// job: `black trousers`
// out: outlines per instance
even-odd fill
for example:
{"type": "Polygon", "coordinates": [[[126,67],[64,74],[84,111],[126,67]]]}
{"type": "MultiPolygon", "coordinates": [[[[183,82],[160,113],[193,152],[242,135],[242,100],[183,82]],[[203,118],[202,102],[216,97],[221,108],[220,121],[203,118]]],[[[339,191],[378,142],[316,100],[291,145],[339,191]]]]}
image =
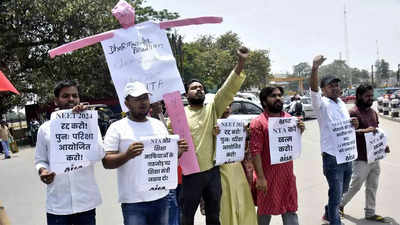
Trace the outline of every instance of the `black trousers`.
{"type": "Polygon", "coordinates": [[[200,201],[200,199],[202,196],[205,203],[206,221],[206,225],[220,225],[219,217],[220,209],[220,203],[222,191],[221,186],[221,179],[220,174],[219,167],[215,167],[211,169],[200,173],[183,176],[182,185],[183,209],[182,221],[182,225],[194,225],[194,217],[200,201]]]}

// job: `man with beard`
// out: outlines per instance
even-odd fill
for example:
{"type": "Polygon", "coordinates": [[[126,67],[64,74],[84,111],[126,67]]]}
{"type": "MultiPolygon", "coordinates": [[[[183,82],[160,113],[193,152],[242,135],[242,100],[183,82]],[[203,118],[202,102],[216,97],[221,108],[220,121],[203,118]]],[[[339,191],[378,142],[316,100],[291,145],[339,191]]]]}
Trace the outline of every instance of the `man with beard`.
{"type": "Polygon", "coordinates": [[[186,83],[186,95],[189,105],[185,107],[185,111],[192,137],[198,162],[200,169],[199,173],[183,176],[183,212],[182,221],[183,225],[194,225],[194,216],[202,196],[205,203],[206,225],[220,225],[219,217],[221,194],[221,183],[219,167],[214,167],[215,143],[215,138],[213,135],[213,130],[217,120],[221,117],[227,106],[232,102],[233,98],[241,86],[245,78],[245,74],[241,74],[246,59],[248,55],[248,49],[242,46],[238,51],[238,62],[235,68],[231,73],[222,86],[217,92],[214,99],[206,105],[204,105],[205,93],[205,86],[198,80],[193,79],[186,83]]]}
{"type": "MultiPolygon", "coordinates": [[[[143,176],[134,171],[134,167],[137,162],[135,158],[143,152],[144,148],[143,143],[139,141],[139,137],[152,136],[165,136],[169,135],[168,130],[161,121],[147,116],[150,108],[150,102],[149,95],[151,94],[143,84],[139,82],[127,83],[124,90],[125,94],[125,104],[129,110],[129,116],[122,119],[111,124],[104,138],[104,146],[106,154],[103,160],[103,166],[107,169],[113,169],[118,168],[118,178],[119,200],[122,204],[121,205],[124,221],[124,225],[168,225],[168,197],[167,199],[168,190],[143,191],[135,190],[133,187],[136,176],[143,176]]],[[[179,155],[188,149],[187,142],[182,139],[178,141],[179,155]]]]}
{"type": "MultiPolygon", "coordinates": [[[[350,116],[345,104],[339,97],[341,93],[340,87],[339,85],[340,79],[333,76],[329,75],[321,79],[320,86],[321,87],[323,96],[320,94],[318,86],[318,71],[319,67],[326,59],[321,55],[314,57],[310,80],[311,92],[311,97],[313,109],[317,116],[320,129],[320,140],[323,163],[323,172],[327,180],[329,186],[328,197],[329,195],[328,203],[325,207],[325,212],[323,219],[329,221],[331,225],[341,225],[339,210],[339,206],[342,195],[344,193],[348,190],[352,172],[351,161],[340,164],[337,163],[336,156],[338,153],[338,149],[336,141],[336,134],[331,131],[330,126],[336,121],[350,120],[350,116]]],[[[357,118],[351,118],[352,127],[358,128],[358,122],[357,118]]]]}
{"type": "MultiPolygon", "coordinates": [[[[293,171],[293,161],[272,165],[271,162],[269,141],[268,120],[271,117],[289,117],[292,116],[282,111],[283,107],[282,96],[284,94],[282,87],[264,87],[261,91],[259,96],[264,112],[250,122],[250,150],[253,156],[253,162],[257,177],[256,181],[258,214],[258,225],[269,225],[271,220],[271,215],[282,215],[283,225],[298,225],[298,217],[296,212],[298,208],[296,183],[293,171]]],[[[298,126],[302,134],[305,128],[304,124],[302,120],[298,120],[298,126]]]]}
{"type": "MultiPolygon", "coordinates": [[[[379,160],[368,164],[366,144],[364,134],[364,133],[375,132],[379,123],[377,114],[371,107],[373,103],[373,87],[369,85],[360,85],[356,90],[356,104],[350,111],[350,116],[358,118],[359,124],[359,128],[356,132],[356,140],[357,144],[358,158],[354,161],[352,163],[353,172],[350,187],[347,193],[345,193],[341,204],[341,210],[344,214],[344,207],[354,196],[358,192],[365,181],[366,181],[366,188],[365,217],[366,219],[381,222],[386,222],[384,217],[375,214],[376,196],[380,172],[380,167],[379,160]]],[[[390,152],[388,145],[386,148],[386,152],[390,152]]]]}
{"type": "MultiPolygon", "coordinates": [[[[47,221],[48,225],[57,225],[55,224],[71,225],[80,224],[95,225],[95,208],[102,203],[101,196],[95,180],[94,169],[94,164],[92,163],[88,166],[72,172],[57,175],[53,172],[49,171],[50,166],[50,120],[40,126],[37,137],[35,157],[35,165],[39,173],[40,179],[43,183],[47,184],[47,221]]],[[[75,112],[84,111],[87,107],[80,104],[78,85],[75,81],[68,80],[59,82],[54,89],[55,100],[55,104],[60,110],[67,109],[71,109],[75,112]]],[[[97,149],[98,157],[100,161],[104,156],[102,145],[101,135],[99,135],[99,149],[97,149]]]]}

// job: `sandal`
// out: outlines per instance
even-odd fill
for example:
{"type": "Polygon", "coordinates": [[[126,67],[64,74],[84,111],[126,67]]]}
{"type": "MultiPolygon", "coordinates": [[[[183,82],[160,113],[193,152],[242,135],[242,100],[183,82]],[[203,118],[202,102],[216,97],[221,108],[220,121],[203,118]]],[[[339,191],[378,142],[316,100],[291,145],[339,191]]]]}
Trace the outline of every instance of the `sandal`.
{"type": "Polygon", "coordinates": [[[375,222],[389,223],[389,221],[383,217],[379,215],[373,215],[375,216],[367,217],[366,216],[366,220],[377,221],[375,222]]]}

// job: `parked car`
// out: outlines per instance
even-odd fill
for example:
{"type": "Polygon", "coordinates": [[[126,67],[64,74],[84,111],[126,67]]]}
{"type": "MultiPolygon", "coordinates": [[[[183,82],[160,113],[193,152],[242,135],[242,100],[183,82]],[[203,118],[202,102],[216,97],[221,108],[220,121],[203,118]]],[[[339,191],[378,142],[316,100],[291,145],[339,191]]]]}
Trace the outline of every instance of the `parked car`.
{"type": "Polygon", "coordinates": [[[301,102],[303,105],[304,119],[308,119],[317,118],[317,117],[314,111],[313,110],[311,102],[311,98],[309,97],[302,97],[301,100],[301,102]]]}
{"type": "Polygon", "coordinates": [[[120,115],[113,112],[107,105],[103,104],[95,104],[90,106],[90,107],[98,111],[98,123],[102,137],[103,136],[105,135],[108,128],[111,124],[119,119],[120,119],[120,115]]]}
{"type": "Polygon", "coordinates": [[[342,96],[340,98],[346,103],[351,103],[355,102],[356,98],[355,93],[355,89],[346,89],[345,91],[344,89],[342,96]]]}
{"type": "MultiPolygon", "coordinates": [[[[238,119],[244,121],[248,123],[254,118],[261,114],[263,111],[262,105],[258,103],[247,99],[236,97],[234,97],[234,99],[231,105],[231,108],[232,112],[230,117],[228,118],[238,119]]],[[[214,98],[215,94],[210,94],[210,93],[205,95],[205,104],[208,104],[214,98]]]]}
{"type": "Polygon", "coordinates": [[[259,115],[264,111],[261,105],[252,101],[246,99],[240,98],[235,97],[233,103],[232,101],[231,108],[232,112],[230,117],[229,118],[242,120],[248,123],[253,119],[259,115]]]}
{"type": "Polygon", "coordinates": [[[395,91],[392,95],[392,98],[395,99],[400,99],[400,90],[395,91]]]}
{"type": "Polygon", "coordinates": [[[395,97],[394,93],[399,90],[400,90],[400,88],[396,87],[398,88],[386,88],[384,89],[384,93],[383,97],[386,98],[388,98],[390,100],[394,99],[395,97]]]}
{"type": "Polygon", "coordinates": [[[236,97],[243,98],[259,104],[260,104],[259,97],[258,98],[255,94],[251,93],[243,92],[238,92],[236,95],[236,97]]]}

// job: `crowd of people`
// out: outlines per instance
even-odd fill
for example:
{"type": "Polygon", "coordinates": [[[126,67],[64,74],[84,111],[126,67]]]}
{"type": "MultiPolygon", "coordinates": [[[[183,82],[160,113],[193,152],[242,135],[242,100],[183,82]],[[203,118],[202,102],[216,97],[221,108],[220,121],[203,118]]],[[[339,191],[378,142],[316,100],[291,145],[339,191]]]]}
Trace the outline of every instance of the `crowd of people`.
{"type": "MultiPolygon", "coordinates": [[[[284,225],[299,225],[297,187],[293,164],[293,160],[278,164],[271,164],[268,122],[273,117],[292,117],[284,111],[282,99],[284,92],[283,87],[265,87],[260,91],[259,96],[264,112],[250,122],[247,130],[248,136],[245,161],[215,166],[216,136],[219,131],[216,120],[229,117],[230,111],[230,104],[246,78],[243,70],[249,49],[243,47],[238,50],[238,62],[211,102],[204,105],[206,91],[202,81],[194,79],[187,82],[185,86],[189,105],[184,108],[190,130],[200,171],[189,175],[182,175],[180,168],[177,172],[179,179],[177,188],[173,190],[139,191],[134,188],[135,177],[142,175],[135,172],[136,157],[142,154],[144,147],[139,138],[149,136],[164,136],[173,132],[169,120],[165,124],[159,116],[162,108],[160,103],[150,104],[150,93],[144,84],[137,82],[128,83],[125,87],[125,105],[129,110],[127,116],[111,124],[103,140],[99,134],[97,161],[102,161],[104,169],[117,169],[119,198],[124,225],[193,225],[196,212],[202,199],[204,203],[204,212],[207,225],[269,225],[273,215],[280,215],[284,225]]],[[[380,170],[379,161],[369,164],[366,160],[366,153],[364,133],[375,132],[379,123],[375,111],[371,108],[373,87],[366,85],[358,87],[356,104],[349,112],[340,97],[340,79],[333,76],[323,77],[318,85],[318,68],[326,59],[322,56],[317,56],[314,60],[310,79],[312,106],[317,115],[320,130],[323,171],[329,186],[328,194],[329,198],[323,217],[330,225],[341,225],[340,215],[364,182],[367,182],[365,215],[366,219],[384,222],[384,218],[375,213],[376,195],[380,170]],[[354,162],[338,163],[335,156],[338,150],[332,138],[329,126],[335,120],[349,119],[356,130],[358,158],[354,162]]],[[[96,224],[96,209],[102,202],[99,188],[95,179],[94,161],[88,166],[70,173],[56,174],[51,171],[50,120],[40,126],[37,136],[35,159],[35,165],[41,181],[47,185],[47,224],[75,225],[79,224],[92,225],[96,224]]],[[[83,112],[87,107],[80,104],[78,83],[74,81],[60,81],[54,89],[55,103],[59,109],[71,109],[75,112],[83,112]]],[[[181,138],[178,142],[178,158],[188,150],[188,142],[181,138]]],[[[297,127],[302,134],[306,128],[302,119],[297,119],[297,127]]]]}

